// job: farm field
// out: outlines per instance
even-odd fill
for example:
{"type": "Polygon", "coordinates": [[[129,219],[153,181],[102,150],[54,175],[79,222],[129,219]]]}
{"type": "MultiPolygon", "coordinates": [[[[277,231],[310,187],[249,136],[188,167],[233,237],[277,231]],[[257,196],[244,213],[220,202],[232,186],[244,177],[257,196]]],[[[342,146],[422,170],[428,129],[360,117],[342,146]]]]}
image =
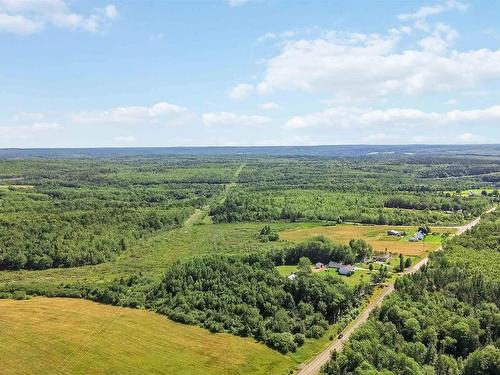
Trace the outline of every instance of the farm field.
{"type": "Polygon", "coordinates": [[[212,334],[202,328],[175,323],[160,315],[147,311],[108,306],[84,300],[74,299],[37,297],[30,300],[21,301],[11,300],[0,300],[0,321],[2,328],[0,333],[1,373],[6,375],[27,373],[48,374],[97,374],[104,373],[135,374],[140,367],[142,373],[168,374],[285,374],[296,365],[294,360],[250,339],[226,334],[212,334]]]}
{"type": "Polygon", "coordinates": [[[408,255],[419,256],[436,249],[440,246],[442,237],[437,234],[452,234],[456,232],[456,229],[451,227],[437,227],[433,228],[433,234],[429,235],[424,241],[414,242],[408,241],[408,238],[416,232],[418,228],[414,226],[363,225],[342,224],[333,226],[321,226],[284,230],[279,233],[282,239],[295,242],[301,241],[316,236],[323,236],[335,242],[347,244],[352,239],[363,239],[371,245],[376,252],[383,252],[387,249],[389,253],[408,255]],[[400,231],[406,231],[407,235],[403,237],[388,236],[387,231],[393,229],[400,231]]]}

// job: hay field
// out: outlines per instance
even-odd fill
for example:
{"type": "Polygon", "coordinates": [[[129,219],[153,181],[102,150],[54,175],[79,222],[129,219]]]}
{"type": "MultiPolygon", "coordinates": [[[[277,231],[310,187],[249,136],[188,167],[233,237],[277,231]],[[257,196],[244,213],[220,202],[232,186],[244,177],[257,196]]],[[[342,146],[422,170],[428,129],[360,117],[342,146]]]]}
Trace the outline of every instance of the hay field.
{"type": "Polygon", "coordinates": [[[37,297],[27,301],[0,300],[0,354],[1,362],[0,373],[5,375],[16,374],[133,374],[144,373],[167,374],[286,374],[296,364],[293,360],[251,340],[227,334],[212,334],[202,328],[175,323],[160,315],[147,311],[115,307],[78,299],[50,298],[37,297]]]}
{"type": "Polygon", "coordinates": [[[334,242],[346,244],[352,239],[363,239],[373,246],[374,251],[387,251],[392,253],[419,256],[428,251],[432,251],[439,247],[441,243],[441,237],[437,234],[448,233],[456,233],[456,228],[440,227],[432,228],[434,234],[427,237],[425,241],[413,242],[408,242],[408,237],[412,235],[417,231],[417,227],[413,226],[366,225],[360,225],[345,224],[333,226],[320,226],[304,228],[285,230],[279,233],[281,239],[295,242],[304,240],[316,236],[323,235],[334,242]],[[387,230],[394,229],[400,231],[406,231],[407,236],[403,237],[396,237],[387,235],[387,230]]]}

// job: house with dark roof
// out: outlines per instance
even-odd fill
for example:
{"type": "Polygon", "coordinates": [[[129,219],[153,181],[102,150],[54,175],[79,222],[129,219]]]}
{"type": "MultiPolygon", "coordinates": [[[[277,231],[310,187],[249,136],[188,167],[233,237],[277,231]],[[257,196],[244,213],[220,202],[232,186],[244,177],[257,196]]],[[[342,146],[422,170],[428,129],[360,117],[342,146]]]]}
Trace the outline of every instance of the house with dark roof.
{"type": "Polygon", "coordinates": [[[355,273],[355,267],[352,265],[344,265],[344,266],[338,269],[338,273],[341,275],[349,276],[355,273]]]}

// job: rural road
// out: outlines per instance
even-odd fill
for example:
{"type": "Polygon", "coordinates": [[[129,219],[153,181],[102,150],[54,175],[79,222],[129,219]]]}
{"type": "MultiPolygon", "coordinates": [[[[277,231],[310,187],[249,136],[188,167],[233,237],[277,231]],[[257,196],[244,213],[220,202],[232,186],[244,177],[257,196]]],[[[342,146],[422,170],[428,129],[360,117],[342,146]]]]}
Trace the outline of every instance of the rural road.
{"type": "MultiPolygon", "coordinates": [[[[342,331],[343,337],[335,339],[328,347],[307,363],[300,365],[298,375],[313,375],[319,373],[321,367],[327,363],[333,351],[341,351],[345,343],[347,342],[354,331],[367,321],[370,314],[376,307],[380,305],[386,296],[387,296],[395,290],[393,282],[389,285],[387,285],[379,296],[368,304],[348,326],[342,331]]],[[[465,225],[457,227],[457,235],[459,235],[470,229],[479,223],[481,218],[480,216],[465,225]]],[[[420,269],[423,266],[428,263],[429,258],[427,256],[403,273],[408,274],[414,273],[420,269]]],[[[485,212],[486,214],[496,209],[496,206],[485,212]]],[[[436,250],[437,252],[443,248],[441,247],[436,250]]]]}

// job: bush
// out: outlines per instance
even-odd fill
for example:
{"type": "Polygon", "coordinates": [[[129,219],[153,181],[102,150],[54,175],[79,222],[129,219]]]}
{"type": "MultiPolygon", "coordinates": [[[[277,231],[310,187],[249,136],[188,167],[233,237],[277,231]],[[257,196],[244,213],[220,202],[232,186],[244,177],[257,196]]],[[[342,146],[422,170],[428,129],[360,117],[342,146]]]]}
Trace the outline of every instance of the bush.
{"type": "Polygon", "coordinates": [[[284,333],[271,333],[268,337],[266,344],[272,348],[284,354],[288,352],[295,352],[297,348],[297,344],[295,341],[295,336],[290,333],[286,332],[284,333]]]}

